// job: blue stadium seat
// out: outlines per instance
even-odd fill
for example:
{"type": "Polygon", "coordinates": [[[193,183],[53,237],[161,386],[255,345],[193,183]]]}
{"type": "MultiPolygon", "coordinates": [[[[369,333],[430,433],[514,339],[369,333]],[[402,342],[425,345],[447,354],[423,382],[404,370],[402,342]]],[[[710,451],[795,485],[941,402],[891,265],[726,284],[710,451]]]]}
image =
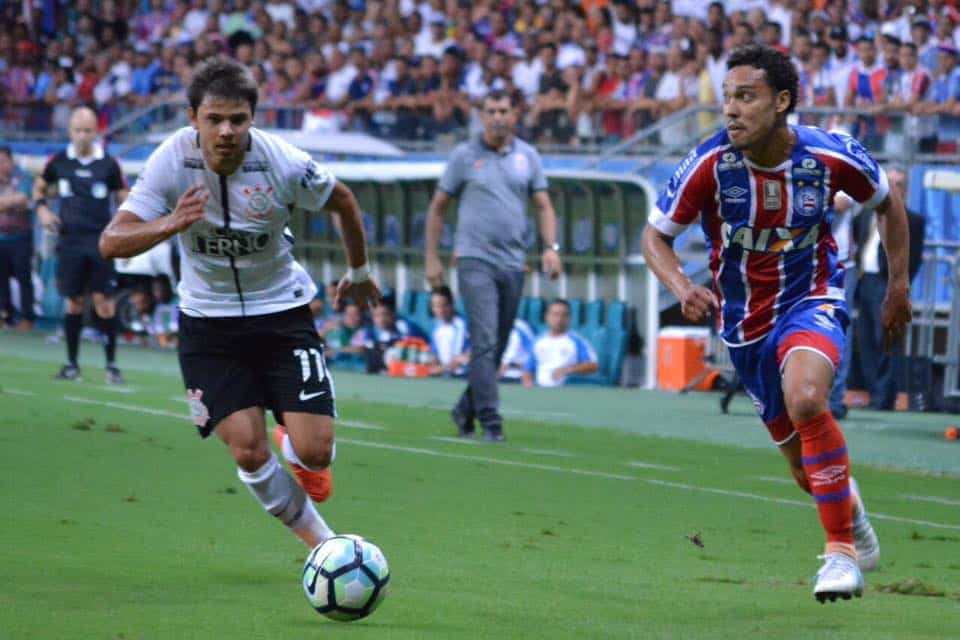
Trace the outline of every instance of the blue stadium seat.
{"type": "Polygon", "coordinates": [[[517,318],[521,319],[526,320],[527,316],[527,311],[529,306],[530,298],[528,297],[522,297],[519,303],[517,314],[517,318]]]}
{"type": "Polygon", "coordinates": [[[582,325],[583,313],[583,308],[584,304],[582,299],[576,298],[568,300],[570,307],[570,314],[571,318],[570,323],[571,328],[576,329],[582,325]]]}
{"type": "Polygon", "coordinates": [[[545,301],[541,298],[530,298],[527,306],[526,315],[522,317],[532,326],[542,325],[544,321],[545,301]]]}
{"type": "Polygon", "coordinates": [[[413,311],[408,316],[409,319],[421,325],[432,326],[432,316],[430,310],[430,299],[431,295],[429,291],[417,291],[413,311]]]}
{"type": "Polygon", "coordinates": [[[598,328],[602,326],[603,308],[603,300],[595,300],[588,303],[585,308],[585,313],[583,325],[585,327],[598,328]]]}
{"type": "Polygon", "coordinates": [[[584,327],[579,332],[593,347],[597,354],[599,369],[596,373],[585,376],[571,376],[568,380],[568,384],[577,385],[593,385],[614,386],[619,383],[621,371],[627,343],[627,331],[610,329],[606,327],[584,327]]]}
{"type": "Polygon", "coordinates": [[[408,288],[404,293],[401,303],[398,309],[398,313],[404,315],[412,315],[414,311],[417,291],[408,288]]]}
{"type": "Polygon", "coordinates": [[[605,326],[612,330],[625,331],[627,327],[627,307],[625,303],[620,301],[612,301],[607,305],[606,312],[606,321],[605,326]]]}

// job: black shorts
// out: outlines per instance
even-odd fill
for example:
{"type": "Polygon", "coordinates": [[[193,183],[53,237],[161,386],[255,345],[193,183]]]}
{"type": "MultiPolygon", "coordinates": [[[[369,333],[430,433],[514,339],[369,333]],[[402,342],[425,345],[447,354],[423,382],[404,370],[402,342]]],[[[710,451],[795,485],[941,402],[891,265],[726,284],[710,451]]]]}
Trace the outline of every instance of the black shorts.
{"type": "Polygon", "coordinates": [[[284,412],[301,412],[336,417],[334,387],[309,307],[303,306],[277,313],[257,316],[218,318],[197,318],[180,313],[178,355],[192,417],[202,438],[209,436],[220,420],[239,410],[255,406],[269,409],[280,424],[284,412]]]}
{"type": "Polygon", "coordinates": [[[89,291],[111,295],[116,289],[116,274],[112,261],[101,257],[98,246],[98,236],[62,236],[57,247],[57,268],[56,273],[58,288],[61,295],[70,298],[81,295],[89,291]]]}

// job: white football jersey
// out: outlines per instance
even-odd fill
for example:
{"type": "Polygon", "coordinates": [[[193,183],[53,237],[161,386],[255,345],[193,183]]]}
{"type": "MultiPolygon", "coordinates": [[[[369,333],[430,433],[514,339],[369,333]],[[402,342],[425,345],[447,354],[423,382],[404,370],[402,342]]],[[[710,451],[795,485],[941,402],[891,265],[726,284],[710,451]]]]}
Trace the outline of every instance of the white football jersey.
{"type": "Polygon", "coordinates": [[[121,208],[148,222],[172,213],[181,195],[194,185],[203,184],[209,192],[204,218],[177,236],[181,258],[181,279],[178,288],[182,313],[196,317],[230,317],[269,314],[307,304],[318,291],[312,279],[292,256],[293,239],[286,227],[291,214],[296,210],[317,211],[325,205],[337,180],[305,152],[266,132],[251,127],[248,148],[241,166],[231,176],[221,176],[207,167],[200,149],[198,132],[187,126],[172,134],[148,159],[144,169],[121,208]]]}

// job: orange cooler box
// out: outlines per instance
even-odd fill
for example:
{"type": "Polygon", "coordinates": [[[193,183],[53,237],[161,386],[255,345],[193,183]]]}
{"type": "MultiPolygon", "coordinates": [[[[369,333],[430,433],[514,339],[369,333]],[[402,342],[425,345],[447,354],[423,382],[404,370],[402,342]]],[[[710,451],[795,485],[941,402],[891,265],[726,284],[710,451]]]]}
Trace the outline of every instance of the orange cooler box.
{"type": "Polygon", "coordinates": [[[664,327],[660,332],[658,338],[658,387],[667,390],[680,390],[705,371],[706,365],[704,360],[710,329],[698,327],[664,327]]]}

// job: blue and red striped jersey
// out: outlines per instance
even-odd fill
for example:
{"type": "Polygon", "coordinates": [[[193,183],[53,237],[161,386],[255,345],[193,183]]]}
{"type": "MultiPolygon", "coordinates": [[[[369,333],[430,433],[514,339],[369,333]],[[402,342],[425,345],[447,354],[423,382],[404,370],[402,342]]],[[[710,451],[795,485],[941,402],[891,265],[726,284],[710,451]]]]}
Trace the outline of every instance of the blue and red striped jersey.
{"type": "Polygon", "coordinates": [[[797,141],[788,160],[775,167],[759,167],[732,146],[725,129],[695,148],[681,162],[659,197],[648,222],[663,233],[675,237],[699,217],[705,235],[715,287],[722,301],[722,337],[731,346],[747,345],[764,337],[783,314],[800,301],[813,298],[843,299],[843,266],[837,261],[837,246],[831,234],[834,194],[841,190],[867,208],[875,208],[887,195],[889,188],[884,171],[857,140],[844,134],[828,133],[816,127],[795,126],[797,141]]]}

